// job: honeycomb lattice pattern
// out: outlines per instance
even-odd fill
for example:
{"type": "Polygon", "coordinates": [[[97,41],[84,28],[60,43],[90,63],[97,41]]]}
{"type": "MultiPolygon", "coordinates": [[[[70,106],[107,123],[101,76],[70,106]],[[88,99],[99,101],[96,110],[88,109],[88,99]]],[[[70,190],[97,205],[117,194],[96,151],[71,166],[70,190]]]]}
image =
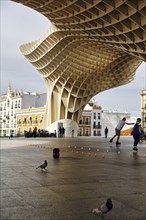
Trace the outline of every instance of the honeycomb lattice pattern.
{"type": "Polygon", "coordinates": [[[25,5],[39,12],[48,18],[52,24],[47,34],[39,40],[20,46],[22,52],[28,60],[40,73],[47,83],[48,93],[46,119],[46,126],[60,119],[72,119],[78,122],[83,109],[86,104],[93,96],[102,91],[128,83],[132,80],[136,70],[142,61],[146,61],[146,1],[144,0],[55,0],[12,0],[25,5]]]}

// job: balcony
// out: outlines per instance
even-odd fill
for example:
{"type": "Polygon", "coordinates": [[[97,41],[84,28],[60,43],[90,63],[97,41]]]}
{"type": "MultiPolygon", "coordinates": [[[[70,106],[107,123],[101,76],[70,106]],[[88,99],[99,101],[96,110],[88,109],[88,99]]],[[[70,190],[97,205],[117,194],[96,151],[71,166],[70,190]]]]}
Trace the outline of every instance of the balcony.
{"type": "Polygon", "coordinates": [[[96,129],[101,129],[103,127],[100,125],[93,125],[93,127],[91,128],[96,129]]]}
{"type": "Polygon", "coordinates": [[[91,122],[80,122],[79,125],[86,126],[90,126],[91,124],[91,122]]]}

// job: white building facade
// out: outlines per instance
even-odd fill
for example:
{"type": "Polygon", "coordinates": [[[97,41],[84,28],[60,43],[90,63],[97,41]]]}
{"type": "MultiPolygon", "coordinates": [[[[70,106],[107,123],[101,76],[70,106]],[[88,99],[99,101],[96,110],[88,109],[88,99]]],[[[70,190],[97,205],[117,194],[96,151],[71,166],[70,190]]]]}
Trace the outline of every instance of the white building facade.
{"type": "MultiPolygon", "coordinates": [[[[2,95],[0,98],[0,136],[10,136],[10,134],[17,135],[16,128],[16,115],[18,110],[25,109],[35,107],[35,108],[44,107],[46,103],[46,93],[42,94],[26,92],[13,92],[13,91],[10,84],[8,87],[7,94],[2,95]]],[[[130,113],[125,112],[125,113],[114,111],[110,111],[102,110],[101,106],[97,105],[92,101],[90,101],[86,106],[84,110],[78,126],[77,133],[76,135],[81,136],[104,136],[104,131],[106,126],[108,129],[108,136],[113,136],[118,121],[124,117],[127,119],[127,122],[131,122],[131,118],[130,113]]],[[[125,125],[123,129],[126,129],[130,127],[125,125]]],[[[71,135],[71,131],[70,130],[69,135],[71,135]]],[[[56,127],[52,129],[56,129],[56,127]]],[[[144,107],[141,108],[144,109],[144,107]]]]}
{"type": "MultiPolygon", "coordinates": [[[[108,110],[102,110],[102,107],[98,105],[96,105],[93,101],[86,105],[86,106],[84,110],[83,111],[82,117],[80,121],[79,126],[78,135],[81,136],[104,136],[105,134],[105,129],[107,126],[108,130],[108,136],[113,136],[115,132],[115,128],[120,120],[124,117],[126,118],[127,122],[131,122],[131,116],[130,113],[124,112],[120,112],[108,110]]],[[[124,130],[125,130],[130,127],[127,125],[125,125],[123,129],[124,130]]],[[[136,122],[134,121],[136,120],[132,121],[132,122],[136,122]]]]}
{"type": "Polygon", "coordinates": [[[2,95],[0,98],[0,136],[10,136],[10,134],[16,135],[16,111],[22,109],[33,107],[40,107],[46,103],[46,94],[41,94],[26,92],[13,92],[11,85],[9,84],[7,92],[7,94],[2,95]]]}
{"type": "Polygon", "coordinates": [[[101,136],[101,132],[102,128],[101,121],[102,120],[101,116],[102,110],[101,106],[96,105],[91,102],[90,103],[86,105],[85,109],[83,111],[82,116],[80,120],[79,125],[78,135],[81,136],[101,136]]]}

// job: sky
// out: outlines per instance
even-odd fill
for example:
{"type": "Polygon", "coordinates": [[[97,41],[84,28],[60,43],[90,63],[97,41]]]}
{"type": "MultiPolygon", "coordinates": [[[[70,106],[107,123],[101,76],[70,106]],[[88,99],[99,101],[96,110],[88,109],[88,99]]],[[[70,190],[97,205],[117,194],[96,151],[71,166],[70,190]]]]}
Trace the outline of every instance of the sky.
{"type": "MultiPolygon", "coordinates": [[[[49,20],[39,13],[29,8],[17,3],[7,0],[0,0],[1,8],[0,6],[1,14],[1,60],[0,89],[0,93],[3,94],[7,92],[8,84],[10,82],[14,91],[26,91],[42,93],[46,92],[46,86],[43,78],[39,74],[39,73],[26,59],[22,54],[19,49],[20,45],[36,40],[40,38],[46,33],[49,28],[50,24],[49,20]]],[[[131,113],[131,116],[141,116],[141,97],[140,95],[142,90],[146,89],[146,63],[143,62],[139,67],[136,72],[135,79],[129,84],[108,90],[96,95],[94,98],[95,102],[102,107],[103,110],[112,110],[120,112],[127,112],[131,113]]]]}

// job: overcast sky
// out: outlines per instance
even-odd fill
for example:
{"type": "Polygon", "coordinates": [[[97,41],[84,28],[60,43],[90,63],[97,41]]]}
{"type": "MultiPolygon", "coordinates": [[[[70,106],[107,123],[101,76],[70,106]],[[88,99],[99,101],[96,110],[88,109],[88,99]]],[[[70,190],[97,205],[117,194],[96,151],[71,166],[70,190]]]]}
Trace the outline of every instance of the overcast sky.
{"type": "MultiPolygon", "coordinates": [[[[21,53],[19,49],[20,45],[36,40],[42,37],[47,31],[50,25],[49,20],[39,13],[35,11],[20,4],[7,0],[0,0],[1,6],[1,94],[6,93],[9,82],[10,82],[14,90],[21,91],[22,88],[25,91],[39,92],[40,93],[46,92],[46,88],[44,80],[35,69],[25,58],[21,53]]],[[[133,116],[140,116],[140,96],[141,90],[146,89],[146,63],[143,62],[137,70],[136,75],[134,81],[127,85],[116,88],[103,92],[99,94],[94,97],[98,104],[102,106],[103,109],[108,110],[116,110],[120,112],[129,112],[133,116]]]]}

